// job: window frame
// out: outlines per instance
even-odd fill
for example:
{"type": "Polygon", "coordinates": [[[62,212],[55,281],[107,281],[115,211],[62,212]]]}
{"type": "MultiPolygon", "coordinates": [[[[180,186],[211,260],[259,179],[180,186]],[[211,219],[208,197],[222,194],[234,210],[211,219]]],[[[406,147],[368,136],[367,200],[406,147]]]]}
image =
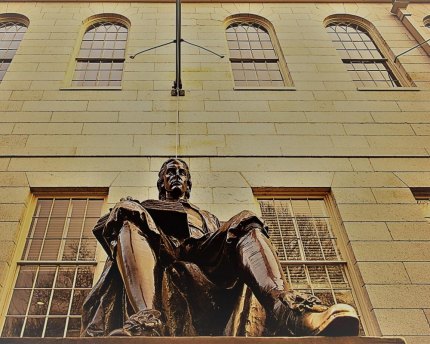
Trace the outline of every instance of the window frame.
{"type": "Polygon", "coordinates": [[[422,208],[423,214],[424,219],[430,224],[430,188],[428,187],[412,187],[410,189],[418,205],[422,208]]]}
{"type": "MultiPolygon", "coordinates": [[[[332,24],[340,22],[356,25],[366,32],[373,42],[376,47],[380,52],[383,57],[382,59],[362,59],[359,61],[375,60],[382,61],[387,67],[388,73],[392,73],[401,86],[393,87],[376,87],[359,86],[354,82],[357,86],[357,90],[362,91],[402,91],[408,88],[417,87],[402,65],[399,60],[395,60],[395,56],[375,26],[369,21],[359,16],[348,14],[334,14],[324,18],[323,25],[325,29],[332,24]]],[[[340,58],[343,64],[350,64],[344,61],[345,59],[340,58]]],[[[326,32],[328,36],[330,34],[326,32]]],[[[355,61],[357,60],[353,59],[351,60],[355,61]]],[[[330,36],[330,41],[332,41],[330,36]]]]}
{"type": "Polygon", "coordinates": [[[84,20],[79,33],[72,56],[73,57],[70,63],[64,84],[61,90],[122,90],[122,84],[124,81],[124,70],[127,53],[131,23],[129,19],[119,14],[113,13],[105,13],[94,15],[84,20]],[[105,23],[115,23],[126,27],[127,31],[127,38],[124,51],[124,58],[80,58],[79,56],[83,39],[87,31],[94,25],[105,23]],[[97,61],[109,60],[110,61],[114,60],[123,63],[123,67],[121,79],[121,85],[117,86],[109,86],[103,85],[99,86],[95,85],[85,86],[74,85],[72,84],[77,65],[82,60],[86,61],[90,60],[97,61]]]}
{"type": "MultiPolygon", "coordinates": [[[[8,23],[19,24],[20,24],[26,28],[26,32],[24,32],[24,36],[28,29],[30,24],[30,20],[25,16],[17,13],[2,13],[4,14],[0,14],[0,24],[8,23]]],[[[8,61],[9,65],[7,69],[6,68],[4,74],[3,78],[0,78],[0,85],[4,78],[6,74],[15,57],[16,53],[21,45],[22,41],[23,41],[24,37],[19,41],[19,44],[14,54],[11,59],[4,58],[0,58],[0,66],[3,62],[8,61]]]]}
{"type": "MultiPolygon", "coordinates": [[[[252,58],[248,59],[238,58],[230,58],[230,49],[227,44],[227,38],[226,40],[226,44],[229,57],[230,68],[233,84],[233,89],[236,90],[285,90],[287,91],[296,90],[281,47],[273,25],[270,21],[258,15],[247,13],[238,13],[240,14],[235,14],[228,17],[224,20],[224,33],[226,36],[226,31],[230,25],[240,23],[256,24],[264,28],[267,32],[270,38],[277,60],[278,67],[284,82],[284,86],[236,86],[232,65],[232,62],[254,61],[258,61],[259,59],[252,58]]],[[[268,59],[263,59],[261,60],[265,61],[268,59]]]]}
{"type": "MultiPolygon", "coordinates": [[[[41,261],[31,260],[27,261],[22,259],[25,252],[26,242],[31,229],[31,225],[36,208],[38,200],[42,198],[55,199],[91,198],[102,199],[102,203],[100,217],[106,212],[108,207],[107,201],[108,193],[108,188],[99,187],[66,188],[60,187],[55,187],[51,188],[31,188],[26,208],[18,234],[17,244],[3,289],[4,291],[0,299],[0,336],[4,328],[9,307],[11,302],[19,272],[21,267],[25,266],[29,267],[32,266],[38,268],[40,267],[55,266],[57,272],[60,267],[67,267],[92,266],[94,267],[92,285],[96,282],[100,272],[100,262],[104,260],[106,256],[103,250],[95,238],[96,246],[94,259],[86,261],[79,260],[73,261],[49,260],[50,261],[40,260],[41,261]]],[[[72,298],[70,299],[68,315],[61,315],[67,318],[75,317],[70,311],[72,298]]],[[[76,276],[70,289],[71,293],[76,288],[75,284],[76,276]]],[[[49,315],[50,302],[47,311],[43,318],[46,319],[49,315]]],[[[50,300],[53,298],[54,285],[51,285],[52,293],[50,300]]],[[[25,317],[27,317],[29,305],[27,305],[27,309],[25,317]]],[[[44,329],[48,326],[45,320],[44,329]]],[[[34,288],[34,281],[31,289],[33,292],[34,288]]],[[[37,339],[42,337],[33,337],[37,339]]],[[[55,317],[55,314],[50,315],[55,317]]]]}
{"type": "Polygon", "coordinates": [[[360,316],[360,321],[366,336],[379,336],[382,334],[375,316],[371,310],[373,309],[368,295],[363,284],[361,275],[356,263],[355,257],[350,245],[349,239],[340,216],[335,200],[330,188],[320,187],[311,188],[299,187],[253,187],[252,191],[257,204],[257,208],[261,213],[259,199],[269,199],[282,200],[294,198],[301,199],[323,199],[326,207],[327,214],[329,215],[332,225],[332,233],[335,238],[337,249],[341,258],[336,264],[342,264],[345,268],[345,274],[350,286],[353,297],[356,302],[355,305],[360,316]]]}

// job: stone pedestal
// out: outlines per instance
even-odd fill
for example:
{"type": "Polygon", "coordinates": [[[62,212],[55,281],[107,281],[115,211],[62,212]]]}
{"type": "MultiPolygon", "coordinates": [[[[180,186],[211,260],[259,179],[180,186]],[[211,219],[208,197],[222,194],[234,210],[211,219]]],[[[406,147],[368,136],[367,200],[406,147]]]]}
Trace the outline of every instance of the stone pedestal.
{"type": "Polygon", "coordinates": [[[300,337],[296,338],[276,337],[99,337],[97,338],[4,338],[0,338],[0,344],[405,344],[404,340],[400,338],[354,337],[300,337]]]}

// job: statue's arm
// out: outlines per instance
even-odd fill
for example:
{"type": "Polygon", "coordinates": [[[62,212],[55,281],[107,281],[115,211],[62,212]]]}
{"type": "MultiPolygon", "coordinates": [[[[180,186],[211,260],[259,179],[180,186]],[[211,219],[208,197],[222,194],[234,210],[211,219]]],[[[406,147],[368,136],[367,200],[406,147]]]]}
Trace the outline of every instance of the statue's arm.
{"type": "Polygon", "coordinates": [[[220,228],[221,224],[218,218],[213,214],[205,210],[200,210],[206,221],[206,222],[209,232],[214,232],[220,228]]]}
{"type": "Polygon", "coordinates": [[[110,209],[110,212],[100,217],[93,229],[93,233],[108,255],[112,258],[111,245],[112,241],[116,239],[120,230],[122,227],[125,220],[129,220],[137,225],[139,225],[141,221],[141,213],[143,208],[138,201],[131,198],[130,196],[126,198],[122,198],[114,207],[110,209]]]}

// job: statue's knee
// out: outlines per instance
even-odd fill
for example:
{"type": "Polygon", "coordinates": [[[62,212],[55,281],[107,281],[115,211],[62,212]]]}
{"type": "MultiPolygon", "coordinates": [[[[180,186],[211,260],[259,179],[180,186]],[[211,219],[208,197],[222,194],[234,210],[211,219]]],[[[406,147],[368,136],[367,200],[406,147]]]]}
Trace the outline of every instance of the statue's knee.
{"type": "Polygon", "coordinates": [[[119,230],[119,234],[142,234],[140,227],[131,221],[127,220],[124,220],[122,225],[120,229],[119,230]]]}
{"type": "Polygon", "coordinates": [[[253,223],[250,223],[243,227],[242,231],[239,232],[238,238],[241,242],[241,239],[252,237],[254,238],[264,236],[266,236],[265,231],[265,230],[261,224],[257,222],[253,223]]]}
{"type": "Polygon", "coordinates": [[[245,227],[244,225],[243,233],[247,234],[251,232],[255,232],[262,233],[264,232],[264,227],[258,222],[250,222],[252,223],[248,223],[245,227]]]}

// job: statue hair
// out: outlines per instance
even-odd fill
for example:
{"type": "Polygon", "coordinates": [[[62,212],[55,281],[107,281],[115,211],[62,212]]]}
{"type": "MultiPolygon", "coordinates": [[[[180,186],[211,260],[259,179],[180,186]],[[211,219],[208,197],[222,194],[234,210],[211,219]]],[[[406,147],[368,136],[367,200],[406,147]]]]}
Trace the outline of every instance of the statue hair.
{"type": "Polygon", "coordinates": [[[157,187],[159,191],[159,200],[165,200],[166,198],[166,190],[165,190],[163,177],[166,172],[167,166],[170,162],[174,161],[178,161],[182,163],[184,166],[186,170],[187,178],[187,189],[184,196],[187,199],[191,198],[190,197],[191,190],[192,186],[191,177],[187,163],[181,159],[175,158],[171,158],[166,161],[162,165],[158,174],[157,187]]]}

